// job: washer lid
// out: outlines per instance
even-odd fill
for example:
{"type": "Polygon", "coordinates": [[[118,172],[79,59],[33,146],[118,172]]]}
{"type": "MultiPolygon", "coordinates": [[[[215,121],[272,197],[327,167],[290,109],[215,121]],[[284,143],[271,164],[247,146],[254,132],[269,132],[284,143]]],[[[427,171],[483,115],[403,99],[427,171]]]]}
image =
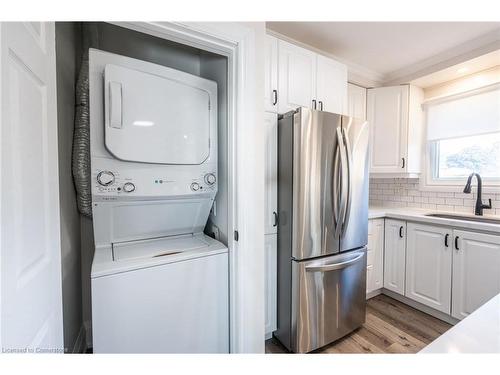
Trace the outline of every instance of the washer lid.
{"type": "Polygon", "coordinates": [[[113,259],[115,261],[121,261],[134,259],[153,258],[165,257],[174,255],[188,251],[204,249],[209,247],[210,243],[202,236],[184,235],[182,236],[170,237],[128,242],[120,243],[116,243],[112,245],[113,259]]]}

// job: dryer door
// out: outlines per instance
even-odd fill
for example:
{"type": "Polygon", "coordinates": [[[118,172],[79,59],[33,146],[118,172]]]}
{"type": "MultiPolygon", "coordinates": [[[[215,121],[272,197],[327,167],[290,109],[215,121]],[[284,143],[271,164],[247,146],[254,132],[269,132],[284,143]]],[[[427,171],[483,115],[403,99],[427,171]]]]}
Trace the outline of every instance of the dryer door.
{"type": "Polygon", "coordinates": [[[214,136],[210,126],[212,119],[210,105],[210,94],[202,85],[196,86],[196,80],[205,81],[201,78],[167,68],[162,69],[162,74],[145,72],[109,64],[105,68],[104,82],[105,98],[105,143],[107,148],[116,158],[127,161],[167,164],[186,165],[201,164],[210,157],[210,138],[214,136]]]}

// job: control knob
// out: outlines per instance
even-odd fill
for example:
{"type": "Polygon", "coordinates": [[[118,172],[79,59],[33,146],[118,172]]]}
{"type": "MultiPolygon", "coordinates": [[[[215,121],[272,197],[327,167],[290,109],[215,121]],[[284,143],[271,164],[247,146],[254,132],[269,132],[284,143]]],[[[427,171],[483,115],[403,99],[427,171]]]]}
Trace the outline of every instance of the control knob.
{"type": "Polygon", "coordinates": [[[204,176],[204,178],[205,182],[209,185],[213,185],[216,181],[216,177],[214,173],[209,173],[204,176]]]}
{"type": "Polygon", "coordinates": [[[133,183],[129,182],[128,182],[123,185],[123,190],[128,193],[135,191],[135,185],[133,183]]]}
{"type": "Polygon", "coordinates": [[[192,182],[194,183],[191,183],[190,187],[192,191],[198,191],[200,187],[200,185],[196,182],[192,182]]]}
{"type": "Polygon", "coordinates": [[[97,178],[98,183],[103,186],[107,186],[113,184],[115,180],[115,177],[113,173],[109,171],[102,171],[98,173],[97,178]]]}

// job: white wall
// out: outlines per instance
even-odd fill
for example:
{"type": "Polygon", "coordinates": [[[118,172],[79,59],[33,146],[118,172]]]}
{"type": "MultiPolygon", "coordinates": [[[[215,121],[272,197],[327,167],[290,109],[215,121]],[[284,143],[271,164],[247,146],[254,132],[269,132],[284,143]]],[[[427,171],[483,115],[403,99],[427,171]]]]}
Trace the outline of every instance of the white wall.
{"type": "Polygon", "coordinates": [[[71,168],[72,144],[74,124],[75,100],[75,82],[78,70],[81,51],[80,46],[80,36],[79,23],[56,23],[57,103],[58,127],[59,184],[60,206],[61,242],[63,308],[64,342],[65,350],[71,352],[74,348],[82,326],[82,303],[81,278],[80,215],[77,208],[75,191],[73,183],[71,168]]]}

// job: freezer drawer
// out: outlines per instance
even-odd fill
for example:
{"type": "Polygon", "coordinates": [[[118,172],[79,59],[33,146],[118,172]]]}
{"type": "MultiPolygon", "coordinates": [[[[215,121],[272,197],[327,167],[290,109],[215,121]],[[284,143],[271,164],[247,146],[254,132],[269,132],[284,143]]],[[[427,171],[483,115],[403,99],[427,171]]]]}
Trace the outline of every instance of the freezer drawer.
{"type": "Polygon", "coordinates": [[[292,261],[292,334],[291,347],[292,351],[302,353],[309,352],[328,344],[338,339],[362,325],[365,320],[366,286],[366,248],[356,251],[314,260],[300,262],[292,261]]]}

